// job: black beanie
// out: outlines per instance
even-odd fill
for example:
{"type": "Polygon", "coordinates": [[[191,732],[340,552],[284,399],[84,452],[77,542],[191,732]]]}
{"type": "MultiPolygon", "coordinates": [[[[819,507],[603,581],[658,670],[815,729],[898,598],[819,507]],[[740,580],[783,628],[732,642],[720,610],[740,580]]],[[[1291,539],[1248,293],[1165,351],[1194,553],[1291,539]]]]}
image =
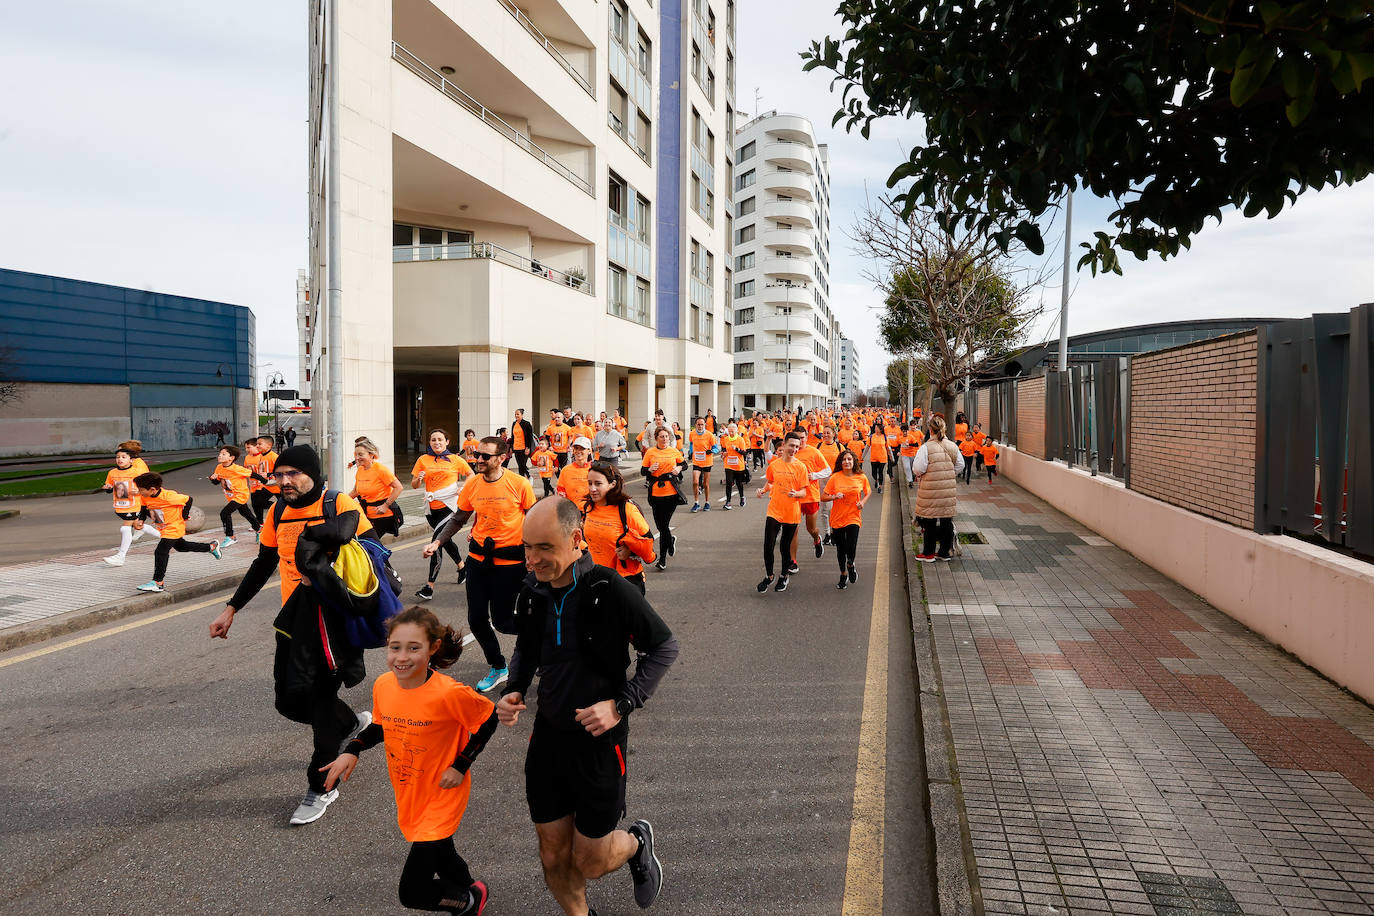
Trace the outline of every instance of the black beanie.
{"type": "Polygon", "coordinates": [[[305,473],[310,477],[317,487],[323,484],[324,477],[319,456],[311,446],[307,445],[290,446],[278,454],[276,464],[291,467],[305,473]]]}

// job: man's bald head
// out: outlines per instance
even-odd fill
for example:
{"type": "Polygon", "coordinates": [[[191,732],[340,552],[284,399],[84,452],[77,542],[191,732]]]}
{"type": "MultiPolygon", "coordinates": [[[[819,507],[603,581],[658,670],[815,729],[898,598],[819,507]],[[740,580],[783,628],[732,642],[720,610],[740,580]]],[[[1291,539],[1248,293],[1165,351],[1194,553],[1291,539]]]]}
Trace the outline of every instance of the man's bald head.
{"type": "Polygon", "coordinates": [[[582,554],[580,530],[582,523],[582,515],[573,502],[564,497],[556,495],[539,500],[527,513],[524,520],[522,539],[526,555],[526,565],[539,581],[551,583],[560,588],[571,581],[571,567],[582,554]]]}

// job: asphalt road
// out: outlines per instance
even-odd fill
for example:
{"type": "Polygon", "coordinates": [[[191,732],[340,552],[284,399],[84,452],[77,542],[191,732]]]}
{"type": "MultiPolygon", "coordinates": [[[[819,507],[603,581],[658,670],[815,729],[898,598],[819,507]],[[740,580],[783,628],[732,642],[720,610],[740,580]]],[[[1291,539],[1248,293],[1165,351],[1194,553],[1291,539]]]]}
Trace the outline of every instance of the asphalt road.
{"type": "MultiPolygon", "coordinates": [[[[758,595],[763,504],[751,498],[745,510],[678,515],[679,550],[667,573],[649,573],[649,597],[682,641],[683,654],[648,707],[632,718],[628,816],[653,820],[667,879],[656,912],[668,914],[838,914],[843,909],[847,863],[883,867],[850,882],[851,912],[908,916],[932,911],[931,873],[898,506],[890,494],[887,581],[874,583],[882,504],[876,497],[867,507],[857,586],[838,592],[832,553],[817,561],[805,547],[790,591],[758,595]],[[886,699],[884,744],[869,750],[881,802],[870,838],[850,850],[861,717],[866,696],[886,699]],[[888,637],[887,666],[870,664],[868,650],[876,596],[888,637]],[[885,668],[886,677],[866,685],[866,673],[885,668]]],[[[408,848],[398,831],[382,751],[372,750],[322,821],[294,829],[286,821],[302,791],[309,733],[272,712],[272,585],[239,616],[228,642],[209,641],[206,627],[223,603],[183,605],[80,636],[0,656],[0,860],[5,864],[0,911],[28,913],[401,913],[394,889],[408,848]]],[[[522,764],[529,723],[501,730],[475,766],[471,804],[458,835],[459,849],[491,888],[490,915],[559,913],[542,883],[535,838],[524,803],[522,764]]],[[[590,899],[602,915],[636,913],[627,870],[593,884],[590,899]]],[[[464,619],[464,600],[447,563],[433,609],[450,622],[464,619]]],[[[385,662],[379,650],[368,657],[369,678],[347,697],[361,707],[385,662]]],[[[422,581],[418,549],[399,552],[397,566],[410,587],[422,581]]],[[[449,672],[471,684],[485,671],[475,648],[449,672]]]]}

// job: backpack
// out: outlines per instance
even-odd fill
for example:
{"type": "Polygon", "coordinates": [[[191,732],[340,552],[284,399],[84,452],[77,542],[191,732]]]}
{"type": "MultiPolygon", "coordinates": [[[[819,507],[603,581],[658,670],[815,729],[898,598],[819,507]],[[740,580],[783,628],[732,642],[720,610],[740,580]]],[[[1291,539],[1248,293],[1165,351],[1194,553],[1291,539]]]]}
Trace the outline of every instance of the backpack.
{"type": "MultiPolygon", "coordinates": [[[[341,564],[346,564],[350,559],[365,560],[374,575],[371,587],[350,588],[351,583],[340,575],[349,599],[343,604],[327,593],[312,579],[311,586],[319,597],[340,615],[349,643],[356,649],[380,648],[386,644],[389,621],[404,608],[400,598],[402,583],[390,562],[391,550],[372,538],[355,537],[341,547],[334,571],[341,572],[341,564]]],[[[336,517],[338,491],[327,490],[322,498],[322,514],[326,520],[336,517]]],[[[280,525],[286,507],[284,500],[278,499],[274,508],[274,525],[280,525]]]]}

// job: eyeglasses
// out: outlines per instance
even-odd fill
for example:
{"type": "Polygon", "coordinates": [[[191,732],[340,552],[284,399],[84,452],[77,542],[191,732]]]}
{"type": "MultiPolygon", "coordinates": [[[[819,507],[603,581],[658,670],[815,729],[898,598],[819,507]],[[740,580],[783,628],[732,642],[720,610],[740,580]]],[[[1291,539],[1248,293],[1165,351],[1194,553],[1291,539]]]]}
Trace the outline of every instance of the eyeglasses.
{"type": "Polygon", "coordinates": [[[474,458],[482,461],[493,460],[499,457],[497,453],[488,453],[480,451],[474,452],[474,458]]]}
{"type": "Polygon", "coordinates": [[[267,475],[268,478],[283,481],[289,478],[304,476],[308,476],[304,471],[294,470],[278,471],[267,475]]]}

